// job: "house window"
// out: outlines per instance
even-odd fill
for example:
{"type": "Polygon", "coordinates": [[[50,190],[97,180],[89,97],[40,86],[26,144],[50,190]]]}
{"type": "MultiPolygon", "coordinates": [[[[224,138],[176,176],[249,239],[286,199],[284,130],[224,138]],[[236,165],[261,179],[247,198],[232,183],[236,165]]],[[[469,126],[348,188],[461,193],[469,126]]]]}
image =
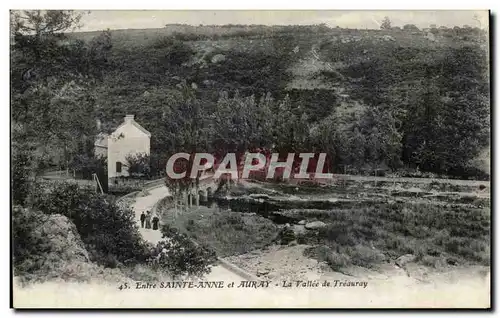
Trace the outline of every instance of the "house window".
{"type": "Polygon", "coordinates": [[[116,162],[116,171],[117,173],[121,173],[122,171],[122,163],[120,162],[116,162]]]}

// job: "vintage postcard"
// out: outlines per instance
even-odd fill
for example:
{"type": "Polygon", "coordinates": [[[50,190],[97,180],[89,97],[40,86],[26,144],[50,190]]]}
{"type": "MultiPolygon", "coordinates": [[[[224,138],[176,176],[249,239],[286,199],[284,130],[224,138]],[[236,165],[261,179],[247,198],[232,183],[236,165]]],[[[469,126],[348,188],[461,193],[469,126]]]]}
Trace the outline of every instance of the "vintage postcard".
{"type": "Polygon", "coordinates": [[[491,219],[490,150],[490,74],[489,11],[110,11],[10,10],[10,47],[12,303],[13,308],[268,308],[490,308],[491,219]]]}

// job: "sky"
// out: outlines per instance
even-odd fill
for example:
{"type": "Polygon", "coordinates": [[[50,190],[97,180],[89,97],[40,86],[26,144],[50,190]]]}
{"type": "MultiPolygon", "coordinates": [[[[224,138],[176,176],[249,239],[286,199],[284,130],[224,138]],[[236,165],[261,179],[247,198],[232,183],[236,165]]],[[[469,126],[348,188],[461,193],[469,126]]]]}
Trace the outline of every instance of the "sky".
{"type": "Polygon", "coordinates": [[[377,29],[385,16],[389,16],[393,26],[402,26],[406,24],[414,24],[421,28],[433,24],[450,27],[467,25],[488,28],[488,11],[399,11],[330,11],[326,10],[318,11],[293,11],[289,10],[273,11],[216,11],[210,10],[200,11],[172,10],[168,11],[152,10],[95,10],[86,12],[81,21],[83,25],[79,31],[92,31],[108,29],[127,29],[160,28],[168,24],[178,23],[196,25],[202,24],[207,25],[215,24],[219,25],[226,24],[262,24],[266,25],[305,24],[318,24],[325,23],[332,28],[338,26],[346,28],[377,29]]]}

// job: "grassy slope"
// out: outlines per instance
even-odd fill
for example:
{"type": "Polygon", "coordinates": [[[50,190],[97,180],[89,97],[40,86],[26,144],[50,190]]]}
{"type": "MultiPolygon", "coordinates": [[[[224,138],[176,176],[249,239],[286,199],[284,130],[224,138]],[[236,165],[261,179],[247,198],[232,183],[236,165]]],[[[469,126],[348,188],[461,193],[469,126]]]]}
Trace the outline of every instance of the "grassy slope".
{"type": "Polygon", "coordinates": [[[318,232],[299,237],[300,242],[320,245],[319,249],[312,251],[310,255],[332,263],[332,267],[351,264],[370,266],[385,259],[395,259],[401,255],[408,253],[415,255],[418,261],[426,265],[438,267],[444,264],[475,264],[488,265],[490,260],[490,207],[489,196],[481,198],[483,194],[477,186],[458,186],[446,183],[432,183],[428,184],[408,183],[398,180],[398,190],[394,191],[392,185],[381,182],[373,184],[368,181],[360,181],[346,185],[342,183],[323,188],[305,187],[296,190],[294,186],[276,185],[271,187],[281,192],[303,198],[308,197],[325,200],[350,198],[353,203],[320,210],[306,207],[289,210],[283,213],[298,220],[314,221],[319,219],[328,225],[318,232]],[[415,194],[431,191],[434,195],[421,199],[416,199],[415,194]],[[371,194],[379,197],[385,192],[384,199],[375,203],[370,201],[371,194]]]}
{"type": "Polygon", "coordinates": [[[278,227],[269,220],[256,215],[245,215],[241,213],[205,207],[194,208],[177,213],[171,208],[163,206],[161,210],[162,216],[162,222],[171,225],[199,242],[206,244],[215,250],[218,256],[223,257],[242,254],[262,247],[270,243],[276,236],[278,232],[278,227]]]}
{"type": "MultiPolygon", "coordinates": [[[[147,46],[153,43],[159,38],[177,33],[192,33],[205,36],[214,36],[225,37],[221,40],[214,40],[223,44],[226,38],[241,38],[241,32],[254,32],[249,36],[245,36],[244,42],[249,42],[256,39],[263,38],[271,38],[277,36],[290,35],[290,33],[284,31],[279,27],[230,27],[226,28],[205,26],[201,27],[188,26],[184,27],[170,26],[163,28],[139,29],[127,29],[111,30],[114,43],[120,47],[134,47],[147,46]]],[[[375,36],[391,35],[399,43],[403,46],[442,46],[453,45],[454,42],[449,38],[439,37],[437,42],[430,41],[423,32],[419,33],[389,30],[369,30],[347,29],[338,28],[327,31],[315,32],[312,37],[309,31],[303,33],[308,35],[302,38],[302,44],[311,44],[318,40],[330,38],[333,36],[358,36],[362,38],[371,38],[375,36]]],[[[87,41],[100,34],[101,31],[92,31],[90,32],[74,32],[70,36],[87,41]]],[[[295,30],[306,30],[300,27],[295,30]]]]}
{"type": "MultiPolygon", "coordinates": [[[[296,220],[319,221],[326,223],[326,227],[318,231],[308,231],[295,237],[299,243],[314,246],[307,250],[306,256],[327,262],[332,268],[337,269],[354,265],[365,267],[376,267],[388,261],[392,262],[403,254],[414,254],[417,263],[436,268],[440,268],[452,265],[479,265],[488,266],[490,261],[490,207],[481,200],[466,205],[454,204],[437,204],[439,200],[433,197],[426,200],[397,202],[390,198],[377,203],[371,203],[361,198],[349,206],[339,206],[335,208],[315,209],[306,206],[282,211],[296,220]]],[[[250,216],[240,215],[234,212],[249,212],[234,208],[233,212],[202,207],[198,210],[182,213],[176,217],[169,210],[165,216],[165,221],[184,230],[191,235],[216,247],[221,256],[235,255],[257,249],[267,240],[278,233],[277,227],[267,226],[265,220],[257,215],[250,216]]],[[[343,193],[339,187],[325,189],[317,196],[325,199],[342,197],[343,193]]],[[[270,187],[278,190],[280,196],[292,195],[302,197],[315,196],[311,193],[307,195],[299,191],[285,192],[283,187],[270,187]]],[[[378,189],[371,187],[365,188],[361,185],[352,190],[352,194],[368,194],[378,189]]],[[[443,189],[436,188],[432,191],[443,194],[443,189]]],[[[478,194],[469,189],[471,198],[478,194]]],[[[253,193],[258,192],[256,188],[246,189],[253,193]]],[[[265,193],[268,186],[263,186],[261,193],[265,193]]],[[[240,191],[232,195],[245,195],[240,191]]]]}
{"type": "MultiPolygon", "coordinates": [[[[340,29],[315,30],[305,27],[296,27],[285,30],[281,27],[209,27],[169,26],[161,29],[139,29],[111,30],[113,48],[110,53],[111,66],[104,71],[104,83],[97,93],[102,112],[100,117],[105,127],[116,127],[122,113],[133,112],[142,119],[147,129],[154,131],[154,127],[147,126],[151,116],[159,116],[150,112],[142,114],[140,105],[146,103],[156,108],[144,96],[145,92],[153,94],[162,94],[169,89],[174,88],[180,78],[197,83],[198,89],[209,110],[213,105],[222,89],[233,93],[236,89],[243,95],[255,95],[259,97],[269,91],[275,98],[283,98],[286,93],[290,94],[291,99],[303,105],[312,123],[329,115],[335,105],[348,104],[360,99],[356,92],[367,95],[356,88],[356,74],[338,75],[346,66],[364,61],[369,61],[407,47],[424,52],[432,51],[439,56],[439,48],[466,45],[466,41],[440,35],[436,41],[430,41],[424,34],[398,31],[340,29]],[[194,48],[194,55],[189,62],[182,65],[169,65],[165,56],[166,48],[154,46],[158,41],[175,33],[180,33],[184,43],[194,48]],[[224,54],[227,59],[221,63],[211,63],[211,57],[219,53],[224,54]],[[385,35],[390,35],[395,41],[384,39],[385,35]]],[[[69,35],[88,42],[100,32],[77,32],[69,35]]]]}
{"type": "MultiPolygon", "coordinates": [[[[409,48],[437,57],[441,48],[466,45],[467,41],[455,37],[437,36],[435,41],[429,40],[425,34],[399,31],[341,29],[315,30],[305,27],[296,27],[285,30],[281,27],[211,27],[170,26],[160,29],[131,29],[111,31],[113,47],[111,53],[112,67],[105,72],[106,83],[104,88],[103,107],[114,112],[122,110],[135,111],[145,91],[152,93],[176,86],[175,76],[185,78],[190,82],[196,82],[205,100],[215,102],[220,90],[233,91],[237,89],[244,95],[254,94],[258,96],[268,92],[281,99],[287,91],[294,100],[300,100],[306,109],[310,109],[309,117],[313,121],[327,116],[332,106],[359,99],[355,92],[350,92],[356,84],[356,74],[337,75],[346,66],[376,59],[409,48]],[[193,58],[182,66],[173,66],[166,63],[164,47],[155,47],[158,41],[175,33],[181,34],[181,39],[195,50],[193,58]],[[226,54],[226,60],[219,64],[212,64],[210,58],[218,53],[226,54]]],[[[89,41],[100,32],[76,32],[69,36],[89,41]]],[[[103,120],[112,122],[115,116],[103,120]]],[[[414,57],[422,60],[421,55],[414,57]]]]}

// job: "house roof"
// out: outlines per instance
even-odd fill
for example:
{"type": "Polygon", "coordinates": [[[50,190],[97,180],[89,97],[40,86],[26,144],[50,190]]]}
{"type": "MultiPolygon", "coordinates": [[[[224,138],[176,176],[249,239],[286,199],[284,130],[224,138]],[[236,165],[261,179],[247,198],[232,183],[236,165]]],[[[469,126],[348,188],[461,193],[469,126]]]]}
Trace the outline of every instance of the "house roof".
{"type": "Polygon", "coordinates": [[[141,131],[149,137],[151,137],[151,133],[135,121],[133,115],[128,115],[125,117],[125,121],[115,129],[115,131],[126,125],[128,123],[130,123],[141,131]]]}
{"type": "Polygon", "coordinates": [[[132,124],[135,126],[147,135],[149,136],[147,137],[151,137],[151,133],[148,131],[143,127],[135,121],[132,121],[132,124]]]}

